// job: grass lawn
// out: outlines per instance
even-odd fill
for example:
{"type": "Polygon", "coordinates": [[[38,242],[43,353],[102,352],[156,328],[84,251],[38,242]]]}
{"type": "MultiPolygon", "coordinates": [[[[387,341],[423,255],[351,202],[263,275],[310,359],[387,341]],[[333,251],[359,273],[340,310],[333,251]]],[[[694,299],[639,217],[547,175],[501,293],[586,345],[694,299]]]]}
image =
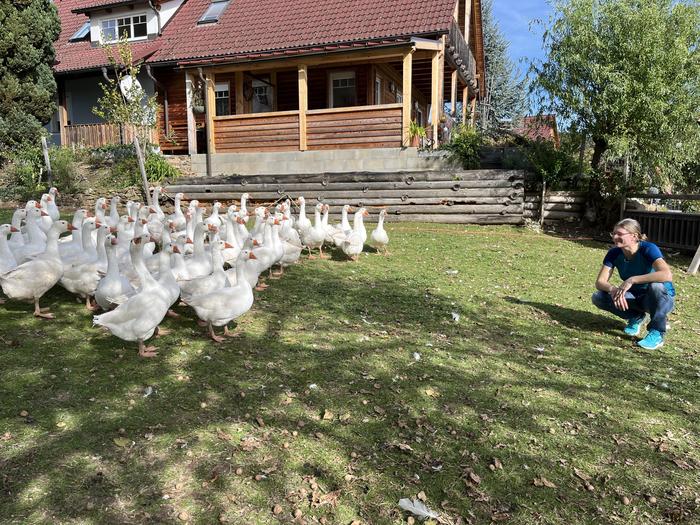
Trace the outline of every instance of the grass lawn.
{"type": "Polygon", "coordinates": [[[700,523],[700,338],[700,277],[686,277],[687,257],[670,257],[679,296],[665,347],[652,353],[637,348],[621,331],[624,323],[594,309],[589,298],[607,246],[595,242],[557,238],[519,228],[388,224],[392,255],[363,254],[357,264],[340,259],[303,261],[256,298],[254,309],[240,321],[241,336],[219,345],[205,338],[189,309],[178,307],[184,317],[163,323],[173,333],[152,341],[161,354],[147,361],[136,356],[136,347],[93,327],[89,313],[65,292],[55,288],[41,301],[58,316],[53,322],[33,319],[30,305],[9,302],[0,309],[0,523],[34,524],[271,523],[383,524],[406,523],[408,516],[397,507],[398,499],[419,496],[448,523],[574,524],[700,523]]]}

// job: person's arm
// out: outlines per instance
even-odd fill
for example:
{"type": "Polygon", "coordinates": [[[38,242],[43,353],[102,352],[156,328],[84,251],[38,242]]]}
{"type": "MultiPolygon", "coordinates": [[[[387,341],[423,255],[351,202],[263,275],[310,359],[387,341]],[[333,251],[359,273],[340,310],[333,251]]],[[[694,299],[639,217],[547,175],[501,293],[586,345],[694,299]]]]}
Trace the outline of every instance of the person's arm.
{"type": "Polygon", "coordinates": [[[601,268],[595,284],[596,289],[604,292],[611,293],[617,288],[608,282],[612,276],[614,268],[610,267],[604,264],[601,268]]]}
{"type": "Polygon", "coordinates": [[[635,284],[642,284],[658,282],[671,282],[673,277],[672,272],[670,268],[663,258],[657,258],[652,264],[652,266],[655,271],[644,275],[633,276],[624,281],[620,287],[625,289],[625,291],[635,284]]]}

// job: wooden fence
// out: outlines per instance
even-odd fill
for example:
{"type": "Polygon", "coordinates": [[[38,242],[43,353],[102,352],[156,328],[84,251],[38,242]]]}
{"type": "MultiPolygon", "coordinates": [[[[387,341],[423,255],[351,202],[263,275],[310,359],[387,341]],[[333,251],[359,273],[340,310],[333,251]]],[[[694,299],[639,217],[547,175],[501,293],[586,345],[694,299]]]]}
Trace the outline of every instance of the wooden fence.
{"type": "MultiPolygon", "coordinates": [[[[546,192],[544,210],[544,223],[555,223],[560,221],[573,222],[577,222],[581,220],[585,211],[586,194],[583,192],[559,191],[546,192]]],[[[524,209],[523,213],[524,217],[533,220],[539,220],[541,205],[541,192],[527,192],[524,198],[524,209]]]]}
{"type": "Polygon", "coordinates": [[[446,223],[503,224],[523,224],[523,172],[508,170],[473,170],[475,171],[366,173],[344,173],[301,175],[269,175],[182,179],[175,185],[167,186],[164,191],[171,196],[178,192],[183,192],[187,200],[196,199],[200,201],[238,201],[242,193],[248,193],[253,204],[268,204],[288,196],[293,199],[303,195],[307,203],[307,215],[313,215],[313,205],[320,201],[330,205],[333,218],[338,218],[342,205],[365,206],[373,213],[385,207],[391,221],[412,221],[446,223]]]}
{"type": "Polygon", "coordinates": [[[268,151],[294,151],[299,149],[299,116],[298,111],[287,111],[282,112],[214,117],[214,130],[216,153],[235,152],[268,151]]]}
{"type": "MultiPolygon", "coordinates": [[[[700,246],[700,214],[671,211],[652,211],[629,209],[625,200],[624,217],[634,218],[638,221],[649,240],[663,247],[675,249],[694,251],[700,246]]],[[[628,196],[645,199],[653,199],[660,202],[672,200],[677,201],[700,201],[700,194],[634,194],[628,196]]]]}
{"type": "Polygon", "coordinates": [[[308,149],[371,148],[377,147],[390,148],[396,148],[401,147],[402,135],[402,105],[398,104],[388,105],[316,110],[307,111],[307,139],[308,149]]]}
{"type": "MultiPolygon", "coordinates": [[[[136,128],[132,126],[121,126],[114,124],[99,123],[97,124],[85,124],[69,125],[65,126],[66,147],[72,145],[87,147],[99,147],[114,144],[132,144],[136,128]]],[[[156,130],[145,130],[144,132],[149,134],[151,143],[157,144],[159,140],[159,132],[156,130]]]]}

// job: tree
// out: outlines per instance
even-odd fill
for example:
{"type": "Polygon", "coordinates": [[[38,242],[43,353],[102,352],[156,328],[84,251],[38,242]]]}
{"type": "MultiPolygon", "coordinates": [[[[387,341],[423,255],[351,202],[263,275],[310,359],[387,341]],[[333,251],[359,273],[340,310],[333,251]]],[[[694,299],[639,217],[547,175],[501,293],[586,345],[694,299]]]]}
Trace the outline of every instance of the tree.
{"type": "Polygon", "coordinates": [[[121,127],[128,126],[138,135],[139,141],[145,149],[150,137],[150,131],[156,127],[158,106],[156,95],[148,96],[137,79],[140,69],[140,65],[134,62],[131,47],[124,35],[115,45],[105,45],[105,50],[114,78],[110,77],[108,81],[99,84],[104,94],[97,100],[97,105],[92,112],[107,122],[121,127]]]}
{"type": "Polygon", "coordinates": [[[0,91],[0,162],[6,159],[9,153],[28,142],[38,142],[43,125],[48,123],[56,109],[56,85],[51,68],[55,57],[53,43],[59,36],[60,24],[56,8],[51,0],[17,0],[0,2],[0,91]]]}
{"type": "Polygon", "coordinates": [[[511,125],[524,116],[527,110],[527,97],[524,80],[519,81],[516,77],[517,71],[515,66],[508,56],[509,43],[501,31],[493,15],[492,0],[486,0],[482,5],[482,16],[486,77],[486,96],[480,101],[478,109],[479,125],[482,130],[490,133],[511,125]]]}
{"type": "Polygon", "coordinates": [[[545,106],[573,124],[577,129],[591,137],[593,143],[592,168],[600,173],[605,160],[629,167],[634,166],[634,174],[655,180],[678,177],[685,164],[700,153],[700,128],[697,123],[700,107],[700,7],[692,0],[560,0],[554,4],[554,12],[543,40],[547,55],[545,61],[532,67],[536,75],[535,88],[545,106]]]}

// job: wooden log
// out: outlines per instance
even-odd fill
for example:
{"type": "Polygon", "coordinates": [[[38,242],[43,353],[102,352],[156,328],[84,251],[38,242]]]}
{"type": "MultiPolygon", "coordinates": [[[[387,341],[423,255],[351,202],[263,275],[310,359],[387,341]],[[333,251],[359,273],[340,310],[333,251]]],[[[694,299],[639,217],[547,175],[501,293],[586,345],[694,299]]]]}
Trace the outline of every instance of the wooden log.
{"type": "Polygon", "coordinates": [[[329,182],[402,181],[409,183],[420,181],[435,181],[448,180],[456,182],[471,180],[497,180],[524,181],[523,172],[515,170],[470,170],[468,171],[417,171],[395,172],[353,172],[331,173],[301,174],[267,175],[222,175],[215,177],[199,177],[178,179],[179,184],[241,184],[291,181],[298,182],[329,182]]]}
{"type": "MultiPolygon", "coordinates": [[[[570,211],[576,213],[583,213],[583,205],[578,203],[545,203],[544,207],[545,211],[570,211]]],[[[526,202],[524,204],[524,208],[530,210],[540,210],[540,203],[526,202]]]]}
{"type": "MultiPolygon", "coordinates": [[[[554,196],[548,195],[545,203],[580,203],[582,204],[586,202],[586,197],[576,197],[554,196]]],[[[525,196],[525,202],[534,202],[539,203],[541,199],[539,195],[537,196],[527,193],[525,196]]]]}
{"type": "MultiPolygon", "coordinates": [[[[358,198],[402,198],[406,200],[419,197],[435,197],[435,191],[429,189],[407,190],[380,190],[358,191],[334,191],[330,188],[320,192],[315,192],[304,197],[347,199],[358,198]]],[[[508,188],[487,188],[483,189],[461,189],[455,192],[450,192],[449,197],[453,199],[460,197],[472,197],[476,198],[487,197],[507,197],[513,200],[520,200],[517,190],[512,190],[508,188]]],[[[240,198],[240,192],[185,192],[185,199],[198,199],[206,195],[209,199],[216,198],[223,199],[240,198]]],[[[276,199],[285,192],[246,192],[254,199],[276,199]]]]}
{"type": "MultiPolygon", "coordinates": [[[[564,220],[569,219],[580,220],[582,215],[569,212],[549,211],[545,211],[544,215],[544,219],[564,220]]],[[[532,210],[523,210],[523,216],[527,218],[534,218],[539,217],[539,212],[532,210]]]]}
{"type": "Polygon", "coordinates": [[[414,190],[418,189],[449,190],[487,188],[511,188],[516,189],[522,187],[522,183],[497,180],[475,181],[424,181],[414,182],[409,186],[402,182],[372,182],[338,183],[334,182],[325,187],[320,183],[272,183],[250,184],[243,186],[234,184],[208,185],[186,185],[176,184],[167,187],[168,192],[221,192],[281,191],[287,193],[298,193],[323,191],[329,189],[336,191],[372,189],[377,190],[406,189],[414,190]]]}

